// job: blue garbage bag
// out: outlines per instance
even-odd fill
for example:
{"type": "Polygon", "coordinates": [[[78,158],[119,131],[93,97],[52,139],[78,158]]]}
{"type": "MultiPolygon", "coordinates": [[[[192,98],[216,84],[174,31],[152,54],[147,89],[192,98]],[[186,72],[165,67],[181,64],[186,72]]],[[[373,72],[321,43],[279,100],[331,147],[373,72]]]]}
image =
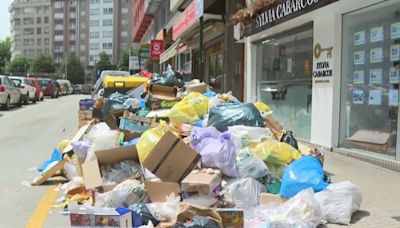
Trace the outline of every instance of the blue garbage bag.
{"type": "Polygon", "coordinates": [[[316,192],[320,191],[326,188],[329,184],[324,181],[324,175],[322,166],[319,160],[312,156],[303,156],[298,159],[294,161],[286,167],[282,176],[281,187],[279,193],[280,196],[287,198],[291,197],[295,195],[299,192],[310,187],[316,192]]]}
{"type": "Polygon", "coordinates": [[[45,170],[49,164],[55,161],[61,161],[62,159],[62,153],[56,148],[54,148],[54,149],[50,158],[51,159],[46,160],[38,169],[39,172],[41,172],[45,170]]]}

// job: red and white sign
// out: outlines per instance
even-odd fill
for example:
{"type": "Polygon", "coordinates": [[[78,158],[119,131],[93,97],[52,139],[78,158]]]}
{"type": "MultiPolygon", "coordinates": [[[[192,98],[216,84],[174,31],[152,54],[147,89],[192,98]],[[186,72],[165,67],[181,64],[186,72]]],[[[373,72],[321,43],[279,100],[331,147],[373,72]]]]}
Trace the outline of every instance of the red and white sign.
{"type": "Polygon", "coordinates": [[[161,53],[162,55],[163,49],[163,41],[161,40],[151,40],[150,45],[150,59],[156,61],[158,61],[160,58],[161,53]]]}
{"type": "Polygon", "coordinates": [[[176,40],[182,32],[194,22],[196,18],[195,5],[194,1],[192,1],[188,7],[181,13],[175,21],[172,28],[172,32],[173,40],[176,40]]]}

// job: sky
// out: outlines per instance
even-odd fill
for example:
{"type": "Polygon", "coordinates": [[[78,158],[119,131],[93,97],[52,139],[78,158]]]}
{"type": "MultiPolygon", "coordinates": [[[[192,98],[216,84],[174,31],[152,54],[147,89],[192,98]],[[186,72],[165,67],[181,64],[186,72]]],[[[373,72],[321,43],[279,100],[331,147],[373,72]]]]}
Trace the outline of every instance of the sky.
{"type": "Polygon", "coordinates": [[[1,23],[0,32],[0,41],[4,40],[7,36],[10,36],[10,29],[9,14],[8,9],[10,5],[12,2],[12,0],[0,0],[0,25],[1,23]]]}

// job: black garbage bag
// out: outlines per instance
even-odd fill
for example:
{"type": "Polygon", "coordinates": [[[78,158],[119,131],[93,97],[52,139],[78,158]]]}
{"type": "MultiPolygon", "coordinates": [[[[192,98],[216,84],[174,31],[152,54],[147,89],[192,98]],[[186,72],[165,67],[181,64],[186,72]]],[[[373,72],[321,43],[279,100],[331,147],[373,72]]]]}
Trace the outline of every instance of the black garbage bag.
{"type": "Polygon", "coordinates": [[[159,224],[159,221],[158,221],[154,218],[149,210],[146,206],[146,205],[142,203],[137,203],[139,204],[134,204],[130,206],[129,205],[129,209],[138,214],[139,214],[142,219],[142,224],[148,224],[149,221],[151,221],[155,227],[156,226],[159,224]]]}
{"type": "Polygon", "coordinates": [[[168,65],[166,71],[160,76],[153,76],[153,81],[152,79],[151,84],[154,84],[168,86],[176,86],[180,88],[184,86],[183,76],[178,72],[173,70],[171,66],[172,65],[168,65]]]}
{"type": "Polygon", "coordinates": [[[206,217],[200,216],[194,216],[191,222],[187,222],[185,223],[179,222],[174,225],[173,228],[219,228],[219,225],[213,220],[206,217]]]}
{"type": "Polygon", "coordinates": [[[293,133],[292,131],[288,131],[284,133],[280,141],[283,142],[284,142],[292,146],[298,150],[298,143],[294,136],[293,137],[293,133]]]}
{"type": "Polygon", "coordinates": [[[219,131],[223,132],[227,130],[229,126],[240,125],[250,126],[257,127],[264,127],[264,121],[259,111],[253,104],[249,103],[225,103],[217,105],[211,108],[208,122],[208,126],[212,126],[216,127],[219,131]]]}

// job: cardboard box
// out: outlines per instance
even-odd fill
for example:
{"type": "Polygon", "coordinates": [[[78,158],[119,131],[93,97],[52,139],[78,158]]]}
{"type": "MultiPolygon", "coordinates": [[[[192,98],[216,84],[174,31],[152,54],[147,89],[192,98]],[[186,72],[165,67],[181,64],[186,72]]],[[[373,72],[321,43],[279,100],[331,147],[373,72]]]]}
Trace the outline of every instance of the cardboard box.
{"type": "Polygon", "coordinates": [[[187,176],[182,180],[181,185],[183,191],[188,192],[199,192],[204,194],[208,194],[212,193],[215,188],[220,185],[222,180],[222,176],[220,172],[216,170],[212,174],[208,173],[207,173],[203,170],[194,170],[187,176]]]}
{"type": "Polygon", "coordinates": [[[143,162],[142,165],[154,174],[163,181],[168,182],[179,182],[189,174],[198,162],[200,158],[199,154],[181,140],[171,132],[164,133],[164,135],[149,154],[143,162]]]}
{"type": "Polygon", "coordinates": [[[200,83],[192,84],[186,86],[186,90],[188,94],[191,92],[197,92],[202,94],[206,92],[207,90],[208,85],[203,82],[200,83]]]}
{"type": "MultiPolygon", "coordinates": [[[[137,227],[142,224],[134,224],[132,217],[132,211],[128,210],[119,210],[111,208],[100,208],[96,209],[92,207],[84,207],[88,210],[75,210],[72,212],[70,212],[70,223],[71,227],[131,227],[137,227]]],[[[138,217],[137,214],[134,218],[138,217]]]]}
{"type": "Polygon", "coordinates": [[[218,208],[217,211],[220,215],[222,219],[222,221],[224,228],[243,228],[244,226],[244,211],[240,209],[234,208],[218,208]]]}
{"type": "Polygon", "coordinates": [[[159,99],[152,97],[150,97],[147,102],[147,104],[151,110],[165,109],[169,109],[171,108],[178,103],[178,101],[177,99],[171,100],[159,99]]]}
{"type": "Polygon", "coordinates": [[[93,110],[79,110],[78,113],[79,120],[91,120],[93,117],[93,110]]]}
{"type": "Polygon", "coordinates": [[[93,121],[89,120],[79,120],[78,123],[78,128],[81,128],[91,123],[93,121]]]}
{"type": "Polygon", "coordinates": [[[149,93],[151,97],[156,99],[163,100],[172,101],[177,99],[177,97],[178,91],[176,87],[164,86],[162,85],[150,84],[149,89],[149,93]]]}
{"type": "Polygon", "coordinates": [[[95,151],[95,154],[97,159],[92,161],[86,162],[82,165],[82,169],[84,180],[85,185],[87,189],[98,188],[102,187],[102,190],[107,191],[112,190],[116,185],[109,185],[103,184],[100,168],[101,165],[112,164],[120,162],[124,160],[136,160],[139,164],[138,152],[137,154],[136,145],[132,145],[130,146],[125,146],[107,150],[95,151]]]}
{"type": "Polygon", "coordinates": [[[172,193],[174,193],[177,197],[180,193],[180,187],[178,183],[169,182],[153,181],[145,181],[144,184],[145,184],[145,188],[148,194],[150,199],[152,203],[159,202],[165,202],[167,197],[172,193]]]}
{"type": "Polygon", "coordinates": [[[151,127],[151,123],[150,121],[146,122],[142,122],[140,121],[134,120],[127,118],[121,117],[120,120],[119,128],[123,130],[127,130],[133,132],[143,132],[151,127]]]}
{"type": "Polygon", "coordinates": [[[287,200],[288,199],[283,198],[276,194],[266,193],[261,193],[260,195],[259,204],[267,204],[272,203],[281,204],[287,200]]]}

